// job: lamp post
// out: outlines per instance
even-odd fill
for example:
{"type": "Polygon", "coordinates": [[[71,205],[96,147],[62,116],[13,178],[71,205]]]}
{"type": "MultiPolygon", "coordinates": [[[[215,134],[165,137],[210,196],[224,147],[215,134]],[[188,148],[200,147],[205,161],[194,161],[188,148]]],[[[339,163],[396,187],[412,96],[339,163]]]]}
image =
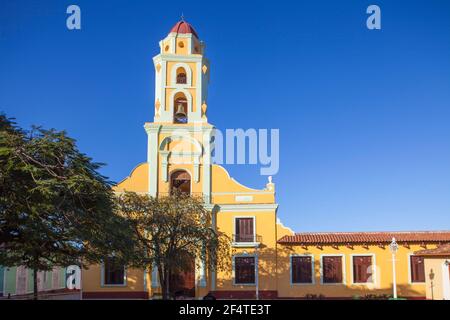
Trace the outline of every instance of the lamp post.
{"type": "Polygon", "coordinates": [[[393,298],[396,299],[397,299],[397,295],[396,278],[396,254],[398,250],[398,246],[399,247],[394,237],[392,240],[389,246],[389,248],[392,254],[393,282],[393,298]]]}
{"type": "Polygon", "coordinates": [[[256,277],[255,281],[256,291],[256,300],[259,300],[259,270],[258,266],[259,262],[258,250],[258,246],[256,246],[255,249],[256,256],[255,259],[255,269],[256,277]]]}
{"type": "Polygon", "coordinates": [[[430,271],[429,277],[430,281],[431,285],[430,283],[431,293],[431,299],[434,300],[434,294],[433,289],[434,285],[433,282],[435,275],[434,271],[433,270],[432,268],[430,271]]]}

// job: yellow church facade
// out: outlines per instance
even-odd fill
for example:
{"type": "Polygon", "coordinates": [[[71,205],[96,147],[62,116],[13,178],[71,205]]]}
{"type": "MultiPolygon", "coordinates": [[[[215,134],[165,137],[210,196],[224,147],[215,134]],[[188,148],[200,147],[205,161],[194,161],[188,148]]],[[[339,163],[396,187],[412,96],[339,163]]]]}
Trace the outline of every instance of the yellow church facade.
{"type": "MultiPolygon", "coordinates": [[[[215,128],[207,120],[207,100],[210,65],[205,56],[205,46],[192,26],[184,21],[179,21],[159,44],[161,52],[153,58],[155,69],[155,85],[154,120],[143,125],[148,137],[147,161],[136,166],[129,175],[114,188],[117,193],[131,191],[156,197],[168,195],[174,187],[203,199],[206,208],[211,211],[214,229],[230,236],[232,249],[226,270],[210,271],[200,261],[196,260],[189,276],[180,289],[190,297],[200,298],[209,293],[219,298],[349,298],[371,294],[391,294],[393,279],[392,256],[388,246],[394,236],[400,246],[396,255],[396,282],[399,296],[414,298],[425,298],[427,290],[426,278],[423,257],[414,254],[419,250],[435,248],[450,241],[450,232],[348,233],[296,233],[281,224],[277,217],[278,205],[276,201],[275,185],[270,177],[266,186],[260,189],[249,188],[234,180],[222,166],[213,163],[211,157],[215,128]]],[[[114,269],[107,262],[82,270],[82,291],[84,299],[107,298],[134,298],[149,299],[159,297],[160,289],[155,268],[150,272],[134,269],[114,269]]]]}

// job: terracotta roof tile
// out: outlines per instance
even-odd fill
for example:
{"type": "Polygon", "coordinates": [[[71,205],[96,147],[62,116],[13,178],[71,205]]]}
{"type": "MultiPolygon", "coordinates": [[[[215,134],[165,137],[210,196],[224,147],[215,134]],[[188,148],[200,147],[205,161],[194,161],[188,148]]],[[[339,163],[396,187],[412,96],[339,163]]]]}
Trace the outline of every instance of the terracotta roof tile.
{"type": "Polygon", "coordinates": [[[183,20],[178,22],[171,28],[170,33],[173,32],[180,34],[192,34],[196,37],[198,38],[198,35],[192,25],[187,22],[183,20]]]}
{"type": "Polygon", "coordinates": [[[325,244],[346,243],[353,244],[358,243],[362,244],[367,243],[389,243],[394,236],[397,242],[450,242],[450,231],[409,231],[407,232],[328,232],[306,233],[298,233],[291,236],[287,235],[278,240],[278,243],[283,244],[325,244]]]}
{"type": "Polygon", "coordinates": [[[429,249],[417,251],[414,253],[418,255],[431,256],[450,256],[450,243],[448,243],[443,245],[442,245],[434,249],[429,249]]]}

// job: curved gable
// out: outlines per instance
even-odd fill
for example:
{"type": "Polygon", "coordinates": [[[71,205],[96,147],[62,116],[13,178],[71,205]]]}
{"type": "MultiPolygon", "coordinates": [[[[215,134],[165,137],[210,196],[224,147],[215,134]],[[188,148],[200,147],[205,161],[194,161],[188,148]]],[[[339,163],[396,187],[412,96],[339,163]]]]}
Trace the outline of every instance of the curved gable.
{"type": "Polygon", "coordinates": [[[149,166],[147,162],[138,165],[131,171],[130,175],[121,181],[115,186],[113,187],[114,191],[119,192],[129,191],[141,193],[142,192],[148,192],[149,188],[149,181],[148,177],[149,173],[149,166]]]}
{"type": "Polygon", "coordinates": [[[220,165],[214,164],[212,167],[212,192],[248,192],[255,193],[260,192],[266,190],[260,189],[253,189],[243,185],[230,176],[226,169],[220,165]]]}

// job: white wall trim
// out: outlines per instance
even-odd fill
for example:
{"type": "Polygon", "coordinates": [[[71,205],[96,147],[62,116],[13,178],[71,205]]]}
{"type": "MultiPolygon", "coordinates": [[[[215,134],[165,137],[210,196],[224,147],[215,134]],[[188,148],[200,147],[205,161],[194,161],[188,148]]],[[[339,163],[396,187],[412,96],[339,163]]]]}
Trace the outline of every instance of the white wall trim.
{"type": "Polygon", "coordinates": [[[443,281],[443,299],[446,300],[450,300],[450,269],[449,271],[450,260],[448,259],[447,259],[443,262],[442,267],[442,276],[444,280],[443,281]]]}
{"type": "Polygon", "coordinates": [[[278,204],[216,204],[219,208],[219,213],[222,212],[256,212],[254,211],[263,212],[272,212],[278,208],[278,204]]]}
{"type": "Polygon", "coordinates": [[[211,194],[214,196],[218,196],[235,195],[252,195],[269,194],[273,194],[273,192],[271,191],[256,191],[254,192],[212,192],[211,194]]]}

